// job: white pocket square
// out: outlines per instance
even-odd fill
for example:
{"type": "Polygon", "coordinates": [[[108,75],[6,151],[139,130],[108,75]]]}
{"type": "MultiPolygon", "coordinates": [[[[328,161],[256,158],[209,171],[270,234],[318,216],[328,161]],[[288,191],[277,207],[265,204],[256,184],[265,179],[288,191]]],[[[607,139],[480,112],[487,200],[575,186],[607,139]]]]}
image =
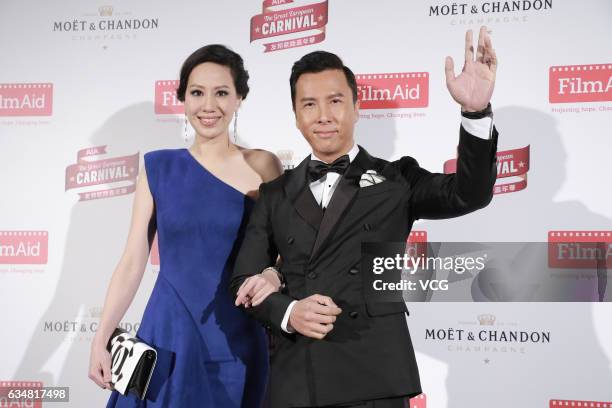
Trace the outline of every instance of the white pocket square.
{"type": "Polygon", "coordinates": [[[371,170],[367,170],[366,172],[362,174],[359,183],[360,187],[366,187],[378,184],[386,180],[386,178],[376,172],[377,171],[371,170]]]}

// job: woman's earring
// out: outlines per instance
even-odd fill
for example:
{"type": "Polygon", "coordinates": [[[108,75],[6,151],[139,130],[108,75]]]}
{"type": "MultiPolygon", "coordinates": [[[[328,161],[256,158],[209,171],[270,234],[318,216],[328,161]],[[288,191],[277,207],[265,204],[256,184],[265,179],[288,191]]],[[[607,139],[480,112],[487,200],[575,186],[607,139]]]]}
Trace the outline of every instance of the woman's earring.
{"type": "Polygon", "coordinates": [[[238,111],[235,111],[234,121],[233,132],[234,140],[234,144],[236,144],[237,140],[237,127],[238,111]]]}
{"type": "Polygon", "coordinates": [[[187,125],[188,119],[187,121],[187,117],[185,114],[184,119],[184,141],[187,142],[188,142],[187,125]]]}

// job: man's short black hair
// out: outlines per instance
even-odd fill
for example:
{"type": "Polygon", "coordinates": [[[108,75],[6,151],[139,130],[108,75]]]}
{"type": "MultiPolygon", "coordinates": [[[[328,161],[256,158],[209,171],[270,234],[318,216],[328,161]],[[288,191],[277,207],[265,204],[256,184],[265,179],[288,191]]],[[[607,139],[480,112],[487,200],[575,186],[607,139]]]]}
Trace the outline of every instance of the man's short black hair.
{"type": "Polygon", "coordinates": [[[189,76],[194,68],[199,65],[206,62],[211,62],[228,67],[231,73],[236,91],[239,96],[245,99],[249,91],[248,81],[249,75],[245,69],[242,57],[240,55],[223,45],[215,44],[211,44],[200,48],[191,54],[184,62],[180,72],[180,78],[179,85],[177,89],[177,98],[184,103],[186,89],[189,76]]]}
{"type": "Polygon", "coordinates": [[[318,73],[326,70],[333,69],[342,70],[352,91],[353,103],[357,103],[358,95],[357,85],[354,73],[347,67],[343,63],[341,59],[335,54],[323,51],[316,51],[305,55],[299,60],[295,62],[292,68],[290,79],[291,96],[293,108],[295,111],[296,103],[295,99],[296,95],[296,83],[301,75],[307,73],[318,73]]]}

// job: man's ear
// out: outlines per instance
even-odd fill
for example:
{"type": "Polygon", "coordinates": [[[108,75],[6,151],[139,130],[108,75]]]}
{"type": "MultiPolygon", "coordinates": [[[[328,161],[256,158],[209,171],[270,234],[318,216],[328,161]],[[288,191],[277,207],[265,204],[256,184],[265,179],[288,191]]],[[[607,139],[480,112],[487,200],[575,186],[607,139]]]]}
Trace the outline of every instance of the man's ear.
{"type": "Polygon", "coordinates": [[[358,99],[354,104],[354,108],[355,118],[354,123],[356,123],[359,119],[360,102],[358,99]]]}

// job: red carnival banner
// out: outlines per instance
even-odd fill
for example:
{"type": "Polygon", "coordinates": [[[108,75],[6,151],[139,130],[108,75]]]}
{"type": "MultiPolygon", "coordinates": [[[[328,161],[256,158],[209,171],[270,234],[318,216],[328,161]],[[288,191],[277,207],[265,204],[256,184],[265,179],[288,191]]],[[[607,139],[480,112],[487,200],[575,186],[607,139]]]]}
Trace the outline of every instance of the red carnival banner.
{"type": "MultiPolygon", "coordinates": [[[[520,180],[508,183],[497,183],[494,187],[494,194],[499,194],[510,193],[520,191],[527,187],[527,174],[530,164],[529,160],[530,154],[530,146],[528,145],[522,148],[497,152],[497,176],[498,180],[510,177],[516,177],[520,180]]],[[[457,159],[450,159],[444,163],[444,174],[456,173],[457,159]]]]}
{"type": "Polygon", "coordinates": [[[295,7],[288,7],[277,9],[277,7],[292,4],[295,0],[264,0],[262,13],[252,17],[250,24],[250,43],[256,40],[313,30],[318,30],[317,34],[264,44],[265,48],[264,53],[320,43],[325,39],[325,27],[328,21],[328,0],[321,2],[295,7]]]}
{"type": "Polygon", "coordinates": [[[77,154],[77,163],[71,165],[66,168],[65,182],[65,191],[71,189],[97,185],[104,185],[124,181],[130,182],[127,186],[118,187],[83,193],[79,193],[79,201],[83,201],[125,195],[129,194],[135,191],[137,177],[139,169],[139,153],[131,155],[98,160],[85,160],[93,156],[98,156],[106,153],[106,146],[99,146],[80,150],[77,154]]]}

